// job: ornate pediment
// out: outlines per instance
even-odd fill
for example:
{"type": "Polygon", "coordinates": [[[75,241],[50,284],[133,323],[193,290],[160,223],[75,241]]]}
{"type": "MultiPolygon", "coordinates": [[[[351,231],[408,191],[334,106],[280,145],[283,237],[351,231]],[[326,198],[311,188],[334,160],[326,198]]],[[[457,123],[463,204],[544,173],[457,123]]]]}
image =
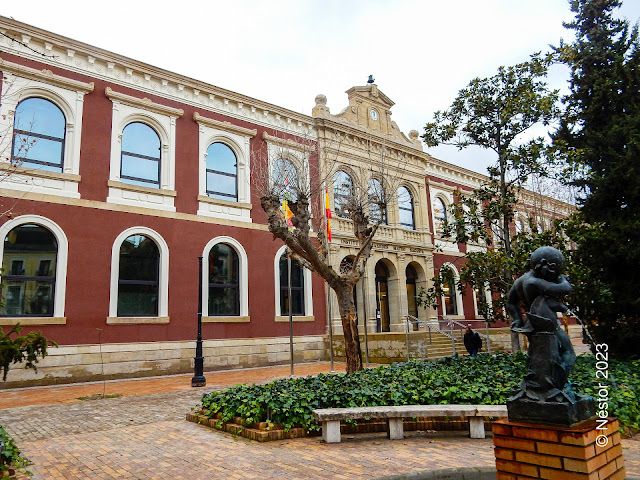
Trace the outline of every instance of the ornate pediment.
{"type": "Polygon", "coordinates": [[[378,89],[376,84],[371,83],[365,86],[355,86],[347,90],[349,105],[339,113],[332,115],[330,109],[326,106],[327,100],[324,95],[317,95],[316,104],[312,112],[312,116],[325,118],[354,127],[374,135],[387,138],[396,142],[422,150],[422,146],[416,135],[409,138],[402,133],[395,122],[391,120],[391,109],[394,103],[391,99],[378,89]]]}

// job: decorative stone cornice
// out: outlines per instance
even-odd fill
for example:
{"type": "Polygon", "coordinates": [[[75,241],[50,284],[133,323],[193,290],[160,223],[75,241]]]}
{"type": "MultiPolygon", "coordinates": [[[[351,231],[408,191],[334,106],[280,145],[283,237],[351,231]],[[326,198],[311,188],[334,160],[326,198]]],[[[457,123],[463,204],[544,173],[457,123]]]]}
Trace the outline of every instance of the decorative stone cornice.
{"type": "Polygon", "coordinates": [[[312,117],[183,76],[80,42],[4,17],[0,17],[0,31],[11,38],[0,36],[0,50],[31,60],[103,80],[145,93],[154,95],[216,113],[292,134],[306,136],[315,136],[312,117]],[[26,44],[29,48],[11,40],[12,36],[26,44]]]}
{"type": "MultiPolygon", "coordinates": [[[[307,144],[296,142],[290,139],[285,139],[275,136],[270,135],[267,132],[263,132],[262,138],[267,142],[282,148],[287,148],[295,150],[302,152],[309,152],[314,146],[307,144]]],[[[313,141],[315,144],[315,139],[313,141]]]]}
{"type": "Polygon", "coordinates": [[[489,177],[442,161],[431,157],[427,165],[425,173],[460,185],[468,187],[472,189],[479,187],[489,181],[489,177]]]}
{"type": "Polygon", "coordinates": [[[257,135],[257,129],[249,129],[242,127],[234,125],[227,121],[224,122],[212,119],[207,118],[200,115],[199,112],[194,112],[193,119],[199,124],[207,126],[213,128],[226,131],[232,133],[238,134],[243,136],[254,137],[257,135]]]}
{"type": "Polygon", "coordinates": [[[142,99],[118,92],[114,91],[109,87],[106,87],[105,91],[105,95],[113,101],[114,100],[128,105],[142,108],[161,114],[173,117],[181,117],[184,113],[184,109],[178,109],[156,103],[146,97],[142,99]]]}
{"type": "Polygon", "coordinates": [[[0,57],[0,70],[4,72],[8,72],[19,76],[33,80],[41,81],[71,90],[80,91],[86,93],[94,91],[94,82],[87,83],[71,79],[54,74],[49,70],[45,69],[39,70],[28,67],[5,60],[0,57]]]}

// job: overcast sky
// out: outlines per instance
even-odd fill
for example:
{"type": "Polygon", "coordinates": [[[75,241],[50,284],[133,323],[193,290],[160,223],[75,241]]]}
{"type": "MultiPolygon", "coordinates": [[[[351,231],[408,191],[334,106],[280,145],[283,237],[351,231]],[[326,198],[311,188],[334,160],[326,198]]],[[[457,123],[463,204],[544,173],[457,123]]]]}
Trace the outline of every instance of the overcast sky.
{"type": "MultiPolygon", "coordinates": [[[[405,134],[416,128],[422,135],[424,124],[431,119],[434,111],[447,108],[460,90],[473,78],[492,76],[500,65],[509,65],[523,61],[533,52],[546,51],[561,38],[571,40],[571,34],[561,23],[573,19],[567,0],[450,0],[446,2],[429,0],[223,0],[168,2],[137,0],[112,0],[102,3],[73,0],[3,1],[0,14],[159,67],[309,115],[317,94],[324,93],[333,114],[347,106],[346,90],[355,85],[365,85],[369,74],[373,75],[379,88],[395,102],[392,118],[405,134]]],[[[493,155],[478,150],[463,152],[444,147],[427,150],[438,158],[483,173],[493,155]]],[[[640,0],[626,0],[618,13],[634,23],[640,18],[640,0]]],[[[565,84],[561,72],[555,72],[557,89],[565,84]]]]}

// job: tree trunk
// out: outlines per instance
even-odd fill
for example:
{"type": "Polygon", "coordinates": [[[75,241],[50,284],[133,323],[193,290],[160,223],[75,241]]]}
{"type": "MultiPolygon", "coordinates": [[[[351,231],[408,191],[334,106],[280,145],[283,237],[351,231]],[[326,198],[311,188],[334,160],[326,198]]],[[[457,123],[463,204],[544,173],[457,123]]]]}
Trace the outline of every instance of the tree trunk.
{"type": "Polygon", "coordinates": [[[352,294],[353,290],[353,285],[344,285],[335,290],[337,298],[343,329],[346,360],[346,370],[348,374],[363,369],[361,350],[357,322],[357,316],[355,312],[355,307],[352,294]]]}

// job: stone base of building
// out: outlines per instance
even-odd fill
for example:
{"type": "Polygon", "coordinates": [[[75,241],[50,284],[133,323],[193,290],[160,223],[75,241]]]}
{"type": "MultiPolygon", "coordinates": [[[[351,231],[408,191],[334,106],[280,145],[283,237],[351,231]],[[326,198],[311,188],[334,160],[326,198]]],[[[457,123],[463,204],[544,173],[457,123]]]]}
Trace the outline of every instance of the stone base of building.
{"type": "MultiPolygon", "coordinates": [[[[49,349],[49,355],[38,363],[38,372],[19,366],[11,368],[6,381],[1,384],[1,389],[33,386],[62,384],[177,374],[194,373],[195,341],[175,341],[171,342],[150,342],[91,345],[68,345],[49,349]]],[[[204,372],[285,364],[290,361],[289,337],[270,337],[266,338],[250,338],[207,340],[203,341],[204,372]]],[[[322,335],[294,337],[294,362],[301,363],[327,360],[328,350],[322,335]]]]}
{"type": "Polygon", "coordinates": [[[621,446],[618,421],[614,418],[608,418],[605,426],[592,419],[572,427],[562,427],[500,420],[493,423],[492,428],[498,480],[544,479],[549,480],[622,480],[626,478],[621,446]]]}

